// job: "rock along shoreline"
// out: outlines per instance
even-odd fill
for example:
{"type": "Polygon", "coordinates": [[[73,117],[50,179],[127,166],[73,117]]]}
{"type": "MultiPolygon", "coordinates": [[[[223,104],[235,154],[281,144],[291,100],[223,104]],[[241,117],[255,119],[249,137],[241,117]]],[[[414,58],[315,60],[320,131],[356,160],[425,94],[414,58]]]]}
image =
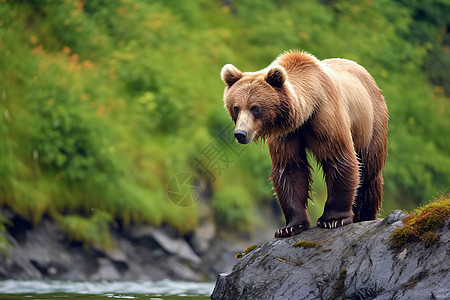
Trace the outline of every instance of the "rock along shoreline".
{"type": "MultiPolygon", "coordinates": [[[[156,228],[143,224],[134,224],[125,230],[110,228],[112,247],[107,249],[68,240],[55,222],[46,217],[36,226],[5,209],[1,212],[10,222],[4,235],[10,246],[6,248],[6,253],[0,251],[0,279],[45,279],[68,280],[148,280],[155,281],[165,279],[195,281],[214,281],[220,272],[230,272],[236,261],[235,255],[250,243],[258,243],[269,240],[273,234],[272,229],[279,225],[272,224],[266,228],[258,228],[258,236],[248,236],[238,233],[219,231],[211,217],[212,213],[202,203],[203,217],[196,231],[187,235],[181,235],[173,228],[166,226],[156,228]]],[[[268,210],[263,212],[269,220],[275,219],[268,210]]]]}
{"type": "Polygon", "coordinates": [[[439,232],[440,240],[428,248],[422,243],[411,244],[402,249],[392,249],[390,239],[393,231],[404,224],[400,220],[407,215],[400,211],[395,211],[382,220],[370,221],[352,224],[332,230],[313,228],[291,238],[272,240],[257,247],[238,261],[229,274],[224,273],[219,275],[211,299],[378,299],[450,299],[450,240],[449,219],[439,232]]]}

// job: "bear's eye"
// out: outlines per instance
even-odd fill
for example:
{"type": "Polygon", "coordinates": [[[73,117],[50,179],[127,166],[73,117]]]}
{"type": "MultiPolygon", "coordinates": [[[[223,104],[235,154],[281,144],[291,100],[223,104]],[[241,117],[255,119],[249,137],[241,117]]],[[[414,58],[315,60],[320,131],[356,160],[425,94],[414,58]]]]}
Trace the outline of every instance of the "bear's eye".
{"type": "Polygon", "coordinates": [[[239,107],[235,106],[234,108],[233,106],[233,111],[236,113],[240,112],[239,111],[239,107]]]}
{"type": "Polygon", "coordinates": [[[252,106],[250,110],[252,113],[258,113],[260,110],[261,109],[257,106],[252,106]]]}

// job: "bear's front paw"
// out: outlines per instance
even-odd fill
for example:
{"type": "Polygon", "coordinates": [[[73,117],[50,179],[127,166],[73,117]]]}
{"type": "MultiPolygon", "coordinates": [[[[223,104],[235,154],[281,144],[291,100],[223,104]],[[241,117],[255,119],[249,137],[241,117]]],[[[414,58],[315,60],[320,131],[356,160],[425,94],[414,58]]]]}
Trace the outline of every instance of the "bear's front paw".
{"type": "Polygon", "coordinates": [[[317,226],[323,228],[331,229],[347,225],[353,223],[353,222],[352,218],[348,217],[346,218],[339,218],[329,219],[325,220],[321,218],[317,221],[317,226]]]}
{"type": "Polygon", "coordinates": [[[280,229],[275,232],[275,238],[283,238],[293,236],[302,232],[306,230],[308,228],[304,225],[296,225],[294,226],[287,226],[280,229]]]}

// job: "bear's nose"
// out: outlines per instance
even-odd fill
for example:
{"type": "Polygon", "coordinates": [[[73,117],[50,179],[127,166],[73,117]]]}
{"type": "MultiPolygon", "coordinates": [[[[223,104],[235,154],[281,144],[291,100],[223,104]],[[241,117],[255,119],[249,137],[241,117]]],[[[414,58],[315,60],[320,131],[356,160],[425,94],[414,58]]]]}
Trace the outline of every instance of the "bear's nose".
{"type": "Polygon", "coordinates": [[[234,136],[239,143],[244,144],[245,144],[247,135],[247,132],[242,130],[236,130],[234,134],[234,136]]]}

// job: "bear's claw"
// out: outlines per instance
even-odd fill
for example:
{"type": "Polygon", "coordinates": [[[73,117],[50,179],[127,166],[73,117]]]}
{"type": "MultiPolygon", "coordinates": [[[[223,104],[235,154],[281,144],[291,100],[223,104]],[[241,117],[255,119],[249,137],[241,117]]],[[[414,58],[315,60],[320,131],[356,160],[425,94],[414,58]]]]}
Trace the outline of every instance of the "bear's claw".
{"type": "Polygon", "coordinates": [[[275,237],[278,238],[283,238],[293,236],[307,229],[307,228],[302,225],[298,225],[294,226],[290,226],[284,227],[280,229],[275,232],[275,237]]]}
{"type": "Polygon", "coordinates": [[[329,229],[333,229],[339,227],[347,225],[352,223],[352,220],[349,218],[343,218],[345,219],[324,221],[318,220],[317,222],[317,226],[320,227],[329,229]]]}

